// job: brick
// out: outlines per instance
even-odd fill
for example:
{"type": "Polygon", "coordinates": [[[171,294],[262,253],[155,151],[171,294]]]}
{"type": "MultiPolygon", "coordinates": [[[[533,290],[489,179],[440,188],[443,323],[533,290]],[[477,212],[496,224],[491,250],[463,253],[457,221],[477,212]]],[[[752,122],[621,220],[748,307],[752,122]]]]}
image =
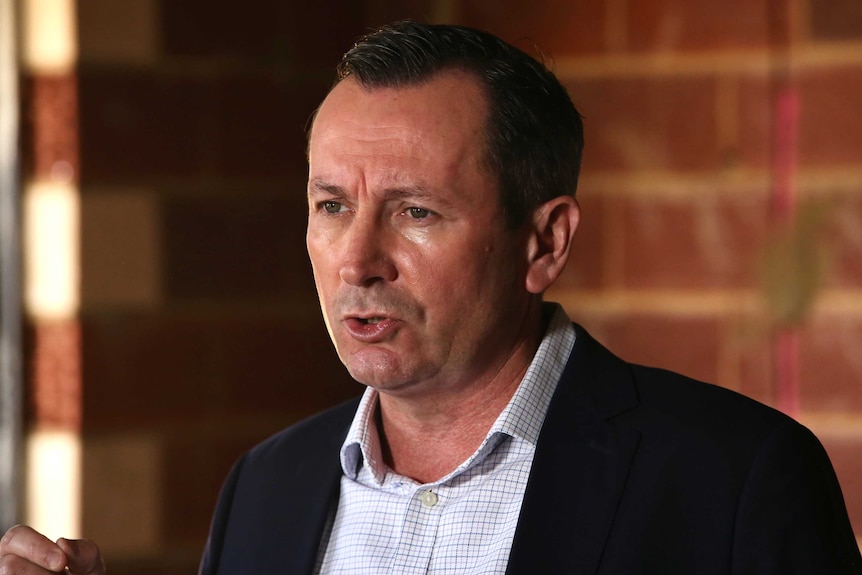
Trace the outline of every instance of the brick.
{"type": "Polygon", "coordinates": [[[330,76],[326,75],[322,81],[310,81],[289,77],[227,77],[214,86],[216,103],[215,114],[212,118],[212,168],[219,175],[230,177],[282,177],[295,174],[306,175],[306,131],[311,115],[328,91],[330,76]]]}
{"type": "Polygon", "coordinates": [[[77,319],[72,318],[57,320],[43,320],[34,322],[30,330],[28,347],[30,351],[28,368],[29,390],[32,413],[29,419],[37,425],[73,431],[79,431],[82,421],[81,329],[77,319]]]}
{"type": "Polygon", "coordinates": [[[862,537],[862,456],[862,437],[846,436],[833,436],[818,434],[832,462],[841,486],[851,523],[858,538],[862,537]]]}
{"type": "Polygon", "coordinates": [[[365,387],[352,380],[335,352],[321,319],[303,329],[286,321],[255,322],[234,320],[219,331],[220,344],[223,350],[221,364],[223,377],[228,381],[231,390],[226,398],[230,411],[257,414],[288,412],[306,416],[340,403],[363,392],[365,387]]]}
{"type": "Polygon", "coordinates": [[[586,193],[579,193],[578,198],[581,208],[581,216],[579,226],[576,233],[568,265],[555,285],[555,289],[597,289],[605,285],[604,264],[608,248],[605,239],[608,222],[605,216],[606,206],[610,201],[595,194],[590,195],[586,189],[586,193]]]}
{"type": "Polygon", "coordinates": [[[822,315],[812,318],[799,332],[799,372],[801,408],[805,411],[830,411],[843,412],[862,411],[862,357],[859,353],[858,342],[862,340],[862,318],[853,315],[831,316],[822,315]]]}
{"type": "Polygon", "coordinates": [[[763,75],[752,74],[740,77],[738,85],[738,135],[735,144],[739,163],[744,167],[763,169],[771,168],[772,131],[774,111],[773,106],[773,91],[777,87],[771,85],[769,78],[763,75]]]}
{"type": "Polygon", "coordinates": [[[596,337],[622,358],[637,363],[669,369],[696,379],[728,388],[768,405],[774,405],[773,377],[769,333],[751,317],[741,315],[732,318],[712,316],[687,317],[664,315],[659,312],[629,312],[616,315],[601,315],[585,309],[573,313],[572,317],[581,323],[596,337]]]}
{"type": "Polygon", "coordinates": [[[775,319],[782,323],[795,323],[809,312],[816,299],[823,282],[827,265],[823,244],[824,227],[828,224],[822,207],[808,202],[798,204],[794,209],[793,219],[787,222],[773,222],[767,238],[767,246],[761,266],[762,283],[767,311],[775,319]]]}
{"type": "Polygon", "coordinates": [[[721,366],[721,376],[719,383],[767,405],[776,406],[776,392],[773,381],[774,373],[772,358],[772,341],[767,328],[754,317],[742,315],[735,319],[734,325],[725,343],[725,352],[724,359],[727,363],[721,366]]]}
{"type": "Polygon", "coordinates": [[[306,207],[304,195],[297,191],[294,195],[281,197],[191,197],[166,199],[163,205],[164,284],[166,297],[171,300],[186,301],[211,298],[232,299],[284,298],[295,291],[311,290],[313,282],[304,242],[306,207]]]}
{"type": "Polygon", "coordinates": [[[363,13],[364,4],[357,0],[325,0],[313,2],[285,2],[278,0],[253,0],[240,11],[232,2],[205,0],[186,0],[182,2],[161,2],[161,24],[165,52],[171,56],[217,57],[285,63],[299,68],[317,64],[333,66],[364,28],[363,13]]]}
{"type": "Polygon", "coordinates": [[[565,0],[552,0],[535,3],[526,3],[515,0],[505,0],[494,2],[487,2],[480,0],[465,0],[460,3],[459,23],[487,30],[514,44],[531,55],[536,55],[538,49],[550,58],[601,52],[605,46],[605,21],[607,9],[604,2],[572,2],[565,0]]]}
{"type": "Polygon", "coordinates": [[[758,255],[762,247],[766,213],[765,201],[755,197],[732,196],[725,198],[675,199],[649,198],[624,200],[623,226],[618,232],[623,235],[624,285],[635,288],[738,288],[756,285],[757,275],[758,255]]]}
{"type": "Polygon", "coordinates": [[[835,0],[828,2],[811,2],[806,6],[809,11],[811,36],[816,40],[850,40],[862,37],[862,5],[856,0],[835,0]]]}
{"type": "Polygon", "coordinates": [[[25,78],[22,97],[24,114],[22,135],[24,152],[29,175],[38,178],[65,181],[78,181],[80,169],[78,98],[78,79],[74,73],[66,74],[42,74],[25,78]]]}
{"type": "Polygon", "coordinates": [[[857,112],[858,102],[862,101],[862,66],[812,68],[800,71],[797,76],[800,101],[799,136],[799,161],[802,166],[858,165],[862,156],[862,117],[857,112]]]}
{"type": "Polygon", "coordinates": [[[214,112],[213,95],[201,81],[179,77],[160,77],[144,70],[97,70],[82,68],[80,74],[81,131],[82,141],[82,176],[84,183],[146,181],[158,176],[167,177],[199,174],[207,170],[211,147],[210,126],[214,112]]]}
{"type": "Polygon", "coordinates": [[[575,316],[595,337],[620,357],[630,362],[669,369],[700,380],[714,383],[718,381],[720,350],[722,344],[720,320],[712,317],[671,317],[656,313],[631,313],[624,316],[612,316],[598,317],[586,311],[575,316]]]}
{"type": "Polygon", "coordinates": [[[823,243],[826,270],[825,287],[838,288],[857,288],[862,287],[862,219],[862,196],[846,194],[833,196],[826,205],[828,211],[820,239],[823,243]]]}
{"type": "Polygon", "coordinates": [[[102,553],[113,560],[125,556],[138,556],[149,553],[154,554],[160,551],[162,518],[161,513],[161,482],[163,473],[160,441],[157,430],[149,433],[91,434],[84,438],[82,454],[82,532],[97,542],[102,553]]]}
{"type": "Polygon", "coordinates": [[[162,424],[168,421],[196,417],[221,409],[227,385],[221,371],[221,358],[225,352],[218,344],[219,321],[215,319],[175,318],[139,312],[117,313],[109,314],[87,314],[82,319],[83,340],[84,424],[86,431],[109,431],[162,424]]]}
{"type": "Polygon", "coordinates": [[[683,0],[660,0],[648,2],[627,2],[627,26],[630,49],[636,51],[685,51],[767,46],[770,41],[768,3],[748,0],[730,0],[723,2],[694,2],[683,0]]]}
{"type": "Polygon", "coordinates": [[[802,68],[789,77],[752,75],[741,77],[739,95],[739,155],[743,164],[770,169],[775,145],[776,103],[781,93],[795,94],[799,102],[796,131],[797,135],[797,169],[858,165],[862,156],[862,119],[855,113],[856,103],[862,99],[862,67],[856,66],[802,68]]]}
{"type": "MultiPolygon", "coordinates": [[[[796,356],[798,369],[797,373],[802,412],[822,410],[841,412],[853,411],[862,403],[862,391],[852,379],[862,367],[851,365],[848,369],[848,363],[854,363],[852,357],[848,359],[846,353],[832,347],[832,341],[843,336],[849,336],[846,325],[853,322],[849,319],[836,328],[839,333],[823,335],[818,330],[829,330],[828,326],[822,325],[819,320],[811,322],[798,331],[799,350],[796,356]]],[[[771,406],[778,407],[778,386],[775,362],[775,339],[765,323],[758,325],[750,318],[751,332],[745,337],[739,358],[739,391],[771,406]]]]}
{"type": "MultiPolygon", "coordinates": [[[[207,314],[170,317],[165,314],[121,313],[89,314],[84,319],[84,424],[89,431],[110,431],[139,426],[153,426],[222,415],[293,417],[309,415],[360,393],[363,389],[350,379],[335,354],[318,317],[302,321],[275,314],[265,317],[251,315],[247,317],[207,314]]],[[[310,295],[307,306],[316,306],[310,295]]]]}
{"type": "Polygon", "coordinates": [[[161,298],[160,249],[160,224],[157,198],[154,194],[145,190],[121,190],[121,191],[82,195],[81,201],[81,301],[83,309],[89,309],[117,305],[144,306],[157,306],[161,298]]]}
{"type": "Polygon", "coordinates": [[[222,56],[238,58],[253,58],[274,57],[279,47],[279,38],[285,31],[287,14],[286,4],[275,0],[252,0],[244,10],[237,10],[228,1],[186,0],[182,2],[162,2],[160,11],[164,50],[170,56],[196,56],[203,57],[222,56]]]}
{"type": "MultiPolygon", "coordinates": [[[[279,2],[280,6],[290,6],[293,11],[289,21],[290,27],[287,33],[294,64],[303,66],[314,65],[322,66],[324,70],[333,72],[327,77],[334,77],[335,66],[342,56],[353,44],[359,35],[367,32],[369,23],[365,20],[368,3],[361,0],[316,0],[312,2],[297,3],[293,2],[279,2]]],[[[414,12],[409,16],[420,19],[426,12],[414,12]]]]}
{"type": "Polygon", "coordinates": [[[104,62],[134,64],[151,64],[156,62],[160,55],[160,33],[158,29],[158,18],[159,0],[126,0],[120,3],[109,0],[90,0],[76,3],[77,15],[79,57],[81,62],[104,62]]]}
{"type": "Polygon", "coordinates": [[[177,177],[218,178],[284,177],[305,171],[305,127],[311,113],[325,93],[325,81],[312,82],[287,76],[243,74],[225,77],[168,75],[144,70],[104,70],[86,69],[81,72],[81,94],[84,179],[88,183],[137,183],[177,177]]]}
{"type": "Polygon", "coordinates": [[[431,22],[451,22],[455,20],[453,14],[457,14],[459,9],[455,3],[442,4],[433,0],[401,0],[397,2],[390,2],[364,3],[365,19],[370,29],[393,22],[408,19],[431,22]]]}
{"type": "Polygon", "coordinates": [[[705,76],[667,77],[646,77],[635,76],[626,78],[593,78],[568,83],[567,87],[575,104],[585,117],[585,137],[584,166],[591,170],[705,170],[719,167],[723,159],[717,140],[715,116],[716,104],[715,80],[705,76]]]}

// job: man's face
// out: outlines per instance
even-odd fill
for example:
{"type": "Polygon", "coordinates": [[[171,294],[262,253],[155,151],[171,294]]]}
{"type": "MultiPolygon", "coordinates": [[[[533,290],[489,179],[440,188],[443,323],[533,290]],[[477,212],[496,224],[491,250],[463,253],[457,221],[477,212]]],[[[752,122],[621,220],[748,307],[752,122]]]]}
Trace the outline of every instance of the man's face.
{"type": "Polygon", "coordinates": [[[525,330],[524,319],[533,296],[527,293],[524,280],[527,256],[525,234],[506,229],[495,180],[483,166],[486,99],[477,81],[463,72],[442,72],[426,83],[408,88],[365,88],[351,78],[339,83],[327,97],[316,116],[309,146],[309,211],[307,245],[325,321],[340,358],[356,380],[390,393],[408,394],[490,380],[514,351],[525,330]]]}

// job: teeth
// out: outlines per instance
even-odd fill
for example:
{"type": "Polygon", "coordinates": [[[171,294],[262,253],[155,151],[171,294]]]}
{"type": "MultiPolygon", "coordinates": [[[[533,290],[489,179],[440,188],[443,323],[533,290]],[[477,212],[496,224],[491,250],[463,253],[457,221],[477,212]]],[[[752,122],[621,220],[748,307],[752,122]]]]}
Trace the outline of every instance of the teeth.
{"type": "Polygon", "coordinates": [[[370,318],[366,321],[370,324],[375,324],[379,323],[382,319],[383,318],[375,317],[374,318],[370,318]]]}

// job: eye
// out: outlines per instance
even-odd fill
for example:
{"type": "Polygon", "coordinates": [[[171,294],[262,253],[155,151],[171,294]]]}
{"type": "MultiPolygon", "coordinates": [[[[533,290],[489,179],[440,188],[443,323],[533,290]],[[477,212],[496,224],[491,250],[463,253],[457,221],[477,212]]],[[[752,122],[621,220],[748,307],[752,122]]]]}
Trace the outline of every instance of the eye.
{"type": "Polygon", "coordinates": [[[417,207],[408,208],[407,212],[412,218],[417,219],[424,219],[430,215],[430,211],[426,209],[417,207]]]}
{"type": "Polygon", "coordinates": [[[341,203],[334,201],[325,201],[321,203],[322,208],[328,213],[332,214],[336,214],[342,211],[343,206],[341,203]]]}

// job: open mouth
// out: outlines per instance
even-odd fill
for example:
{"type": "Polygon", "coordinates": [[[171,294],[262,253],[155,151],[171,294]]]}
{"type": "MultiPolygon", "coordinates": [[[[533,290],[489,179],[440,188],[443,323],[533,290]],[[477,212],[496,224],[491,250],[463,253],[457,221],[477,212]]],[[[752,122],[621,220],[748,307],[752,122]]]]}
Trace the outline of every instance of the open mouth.
{"type": "Polygon", "coordinates": [[[368,343],[373,343],[381,341],[392,336],[397,329],[400,323],[399,321],[387,316],[371,316],[365,317],[355,316],[345,317],[344,325],[348,333],[353,337],[361,341],[368,343]]]}

